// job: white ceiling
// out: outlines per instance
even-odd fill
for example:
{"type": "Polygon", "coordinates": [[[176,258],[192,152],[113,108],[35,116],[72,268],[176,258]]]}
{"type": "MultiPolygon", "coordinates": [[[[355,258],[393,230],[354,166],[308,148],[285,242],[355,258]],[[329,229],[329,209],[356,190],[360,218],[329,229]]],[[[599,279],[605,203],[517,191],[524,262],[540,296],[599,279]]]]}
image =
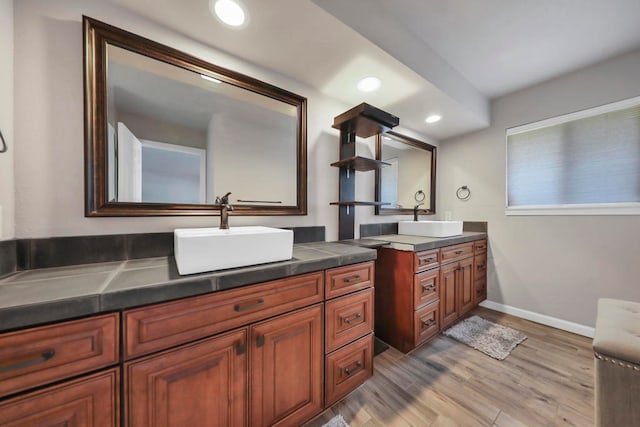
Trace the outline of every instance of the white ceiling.
{"type": "Polygon", "coordinates": [[[389,18],[398,21],[439,54],[481,92],[491,99],[640,47],[640,0],[482,0],[404,0],[396,1],[374,0],[383,6],[389,18]]]}
{"type": "Polygon", "coordinates": [[[210,15],[207,0],[107,0],[129,11],[145,17],[194,39],[302,82],[350,106],[368,102],[400,117],[402,126],[437,139],[441,139],[485,127],[489,122],[489,99],[501,95],[640,47],[640,0],[393,0],[241,0],[249,14],[250,23],[240,30],[226,27],[210,15]],[[361,94],[355,87],[358,79],[374,74],[382,79],[383,87],[373,94],[361,94]],[[424,117],[438,112],[445,118],[432,126],[424,123],[424,117]]]}

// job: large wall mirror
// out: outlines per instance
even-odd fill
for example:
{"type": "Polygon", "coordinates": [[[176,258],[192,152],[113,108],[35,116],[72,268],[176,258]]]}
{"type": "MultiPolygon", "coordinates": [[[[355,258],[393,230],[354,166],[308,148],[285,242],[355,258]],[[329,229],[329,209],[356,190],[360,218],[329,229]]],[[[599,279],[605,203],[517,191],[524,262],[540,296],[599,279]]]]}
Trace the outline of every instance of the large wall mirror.
{"type": "Polygon", "coordinates": [[[376,146],[376,159],[390,164],[376,171],[376,200],[389,204],[376,207],[376,215],[393,214],[406,214],[413,213],[414,206],[419,205],[420,213],[435,214],[436,147],[421,141],[393,132],[389,132],[377,135],[376,146]]]}
{"type": "Polygon", "coordinates": [[[84,17],[86,216],[209,215],[218,213],[215,198],[230,192],[235,214],[256,215],[306,215],[306,98],[230,70],[219,67],[174,49],[89,18],[84,17]]]}

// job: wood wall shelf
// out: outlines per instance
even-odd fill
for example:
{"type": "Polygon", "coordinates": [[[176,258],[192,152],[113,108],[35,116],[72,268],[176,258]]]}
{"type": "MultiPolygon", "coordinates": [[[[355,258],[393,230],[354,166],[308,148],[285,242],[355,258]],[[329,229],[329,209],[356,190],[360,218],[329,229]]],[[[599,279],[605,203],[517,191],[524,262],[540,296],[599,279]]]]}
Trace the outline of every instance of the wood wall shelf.
{"type": "Polygon", "coordinates": [[[351,171],[366,171],[375,170],[391,165],[388,163],[356,155],[356,137],[365,138],[388,131],[399,123],[398,117],[365,103],[363,103],[334,118],[333,127],[340,130],[340,160],[330,165],[339,168],[339,201],[329,203],[339,207],[339,219],[338,230],[339,240],[346,240],[353,239],[355,234],[355,209],[351,209],[351,206],[378,206],[391,204],[382,202],[364,201],[356,201],[355,182],[355,174],[351,171]]]}
{"type": "Polygon", "coordinates": [[[367,138],[377,134],[387,132],[399,124],[399,118],[395,116],[366,103],[363,103],[334,118],[333,128],[341,130],[343,132],[355,133],[358,137],[367,138]]]}
{"type": "Polygon", "coordinates": [[[390,166],[390,163],[368,158],[363,157],[359,156],[348,157],[337,162],[332,163],[331,166],[336,167],[344,167],[358,171],[364,172],[379,169],[383,167],[390,166]]]}

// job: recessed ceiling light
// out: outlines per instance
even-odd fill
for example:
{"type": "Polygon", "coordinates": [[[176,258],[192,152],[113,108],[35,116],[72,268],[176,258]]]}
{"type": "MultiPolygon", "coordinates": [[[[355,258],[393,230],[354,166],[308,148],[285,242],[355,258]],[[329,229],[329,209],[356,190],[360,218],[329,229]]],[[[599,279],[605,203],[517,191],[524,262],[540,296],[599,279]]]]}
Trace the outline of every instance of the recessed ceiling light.
{"type": "Polygon", "coordinates": [[[233,0],[210,0],[209,3],[210,10],[224,23],[230,26],[239,27],[245,23],[246,15],[245,11],[241,4],[233,0]]]}
{"type": "Polygon", "coordinates": [[[357,87],[360,91],[365,92],[371,92],[377,90],[381,85],[381,80],[376,77],[370,76],[372,77],[366,77],[362,79],[357,83],[357,87]]]}
{"type": "Polygon", "coordinates": [[[441,120],[442,118],[442,116],[438,115],[429,115],[425,120],[425,122],[430,124],[435,123],[441,120]]]}
{"type": "Polygon", "coordinates": [[[201,78],[202,78],[208,81],[215,83],[222,83],[221,81],[212,77],[205,75],[201,74],[201,78]]]}

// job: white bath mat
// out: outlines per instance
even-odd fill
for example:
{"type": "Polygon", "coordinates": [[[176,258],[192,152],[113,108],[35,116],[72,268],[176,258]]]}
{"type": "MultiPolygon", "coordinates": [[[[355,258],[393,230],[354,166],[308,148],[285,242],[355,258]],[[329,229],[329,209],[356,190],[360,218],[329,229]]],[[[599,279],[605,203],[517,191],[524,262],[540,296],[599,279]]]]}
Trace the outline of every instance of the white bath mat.
{"type": "Polygon", "coordinates": [[[349,425],[339,413],[321,427],[349,427],[349,425]]]}
{"type": "Polygon", "coordinates": [[[516,346],[525,340],[527,336],[517,330],[488,321],[478,316],[471,316],[443,332],[443,334],[459,341],[492,357],[499,360],[504,360],[516,346]]]}

